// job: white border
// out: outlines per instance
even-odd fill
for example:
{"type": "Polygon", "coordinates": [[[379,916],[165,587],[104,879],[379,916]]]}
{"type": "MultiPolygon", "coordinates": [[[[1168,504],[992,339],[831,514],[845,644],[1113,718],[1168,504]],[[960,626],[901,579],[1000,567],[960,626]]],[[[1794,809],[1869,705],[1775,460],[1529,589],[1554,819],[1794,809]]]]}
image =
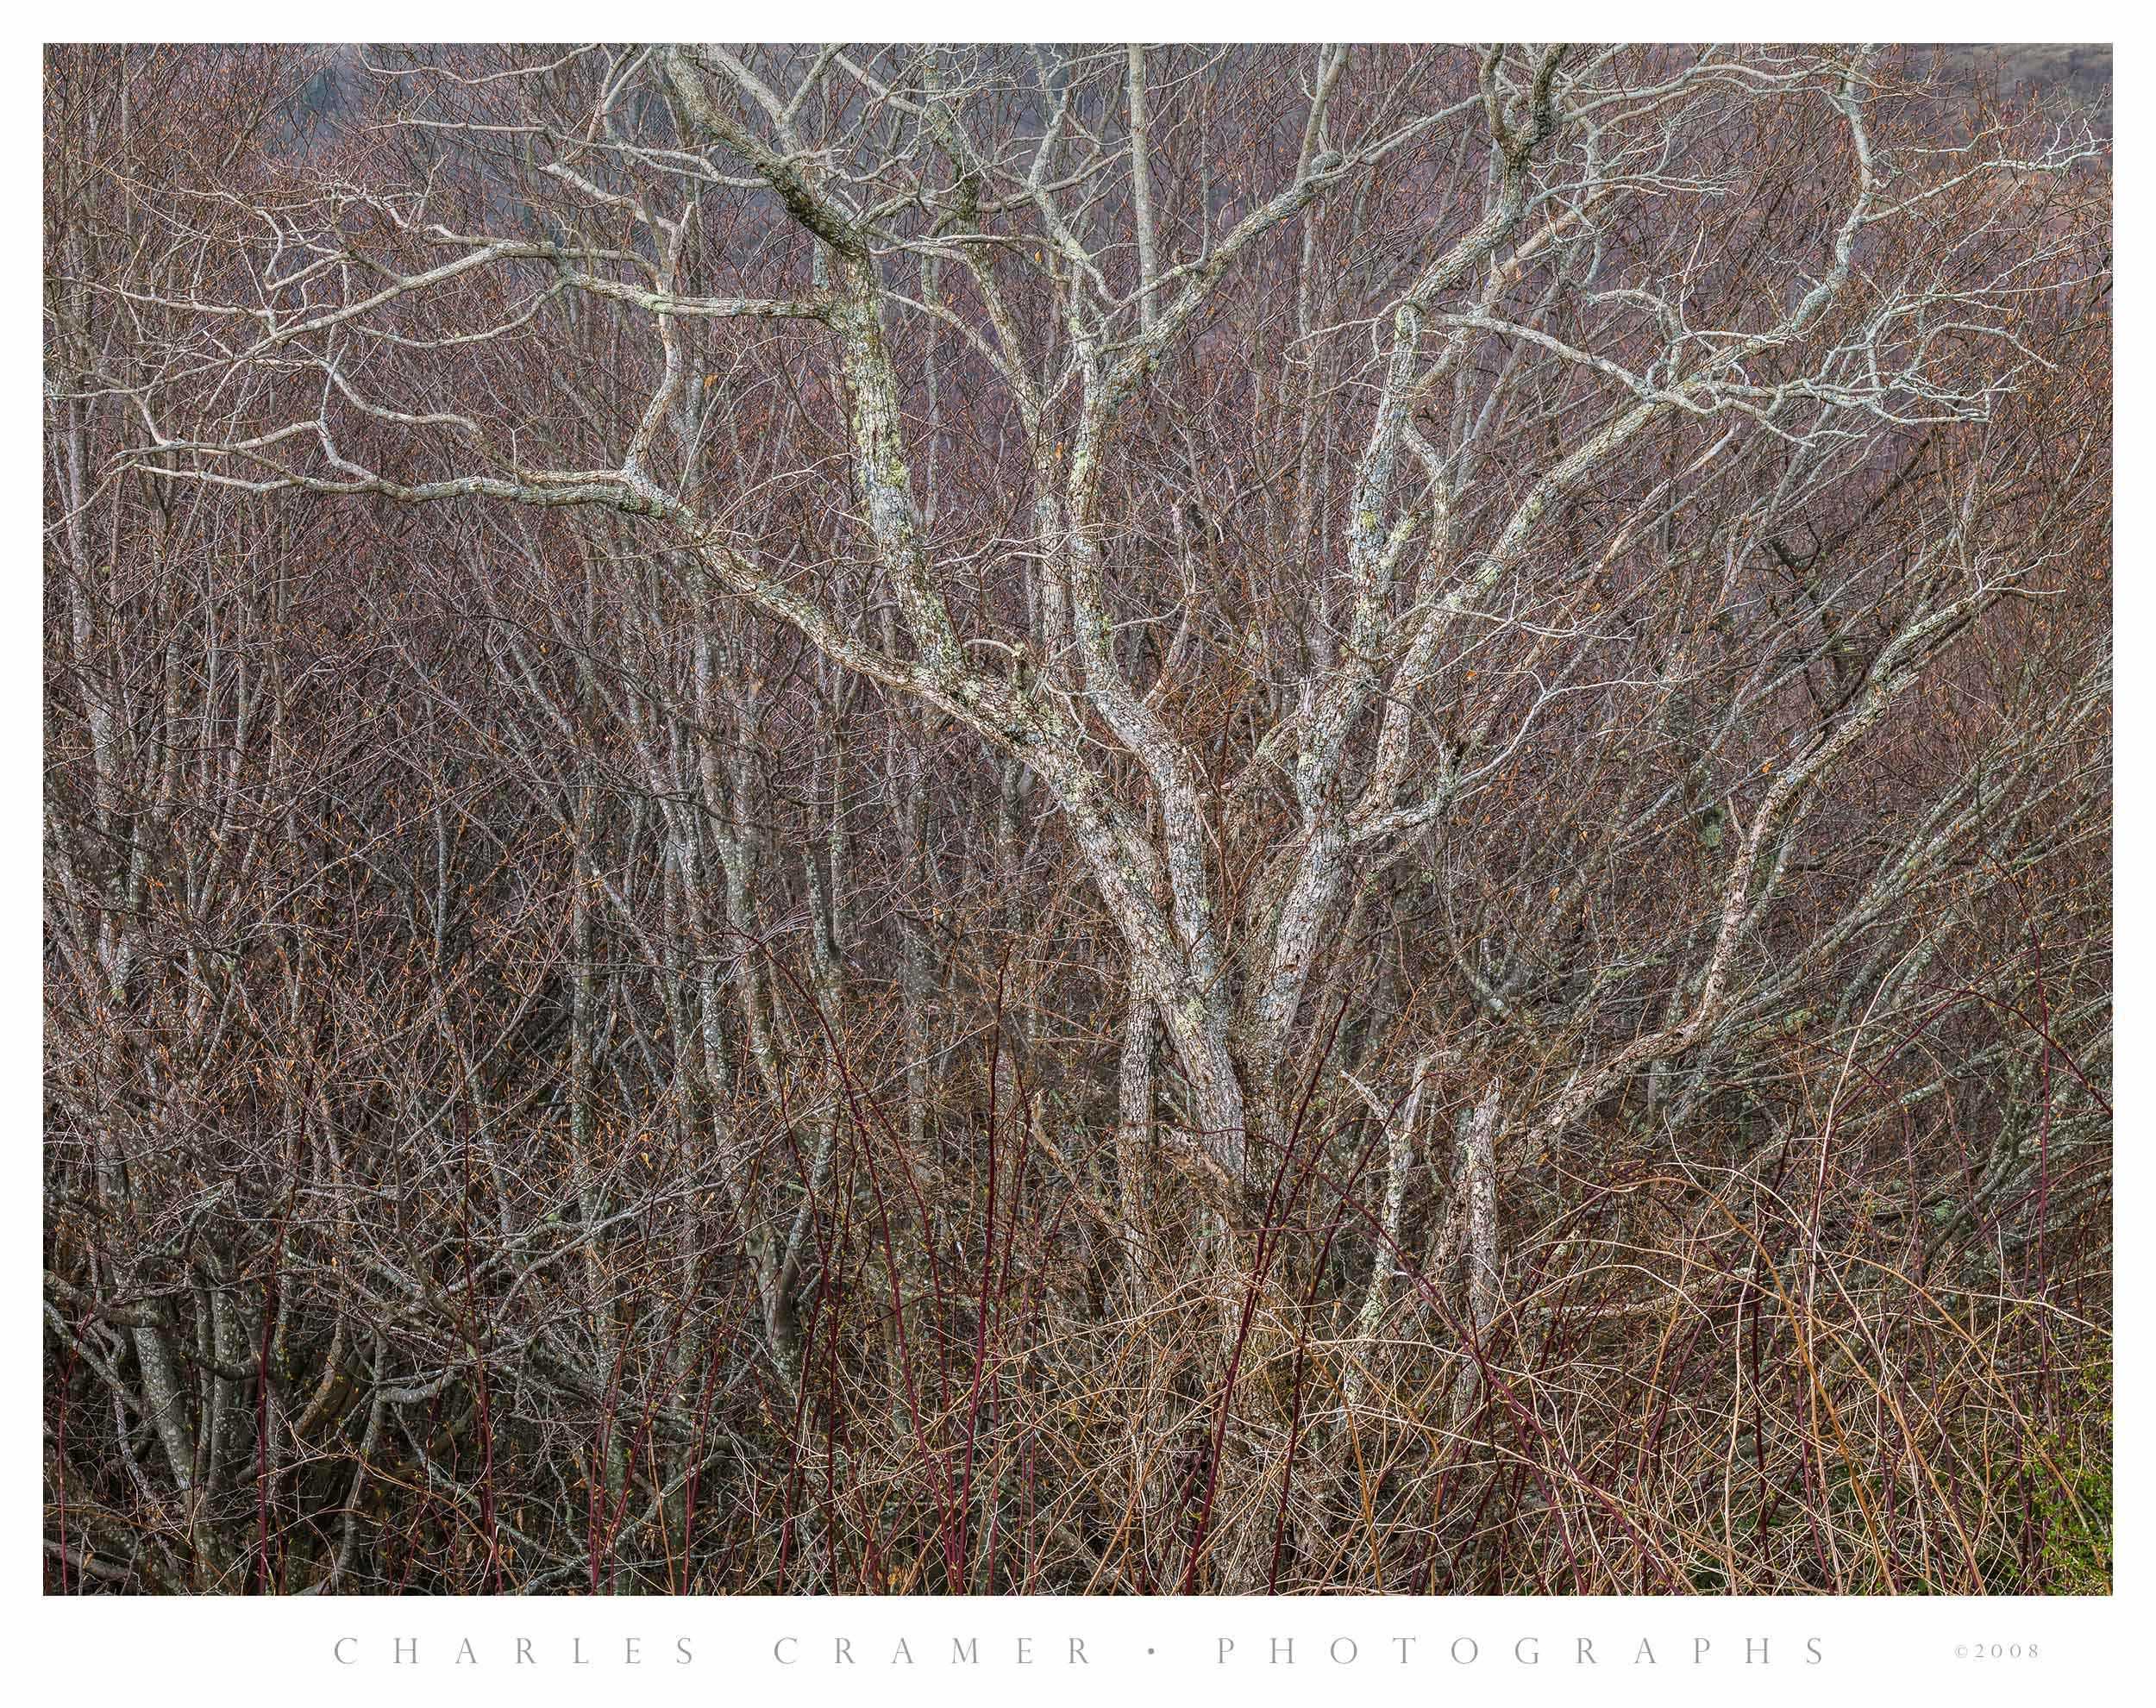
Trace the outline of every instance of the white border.
{"type": "MultiPolygon", "coordinates": [[[[310,1701],[587,1701],[630,1694],[667,1700],[1089,1701],[1207,1689],[1258,1702],[1317,1700],[1765,1702],[1880,1701],[1913,1690],[1970,1705],[2059,1697],[2122,1702],[2149,1639],[2140,1542],[2147,1530],[2146,1279],[2135,1236],[2150,1229],[2146,1167],[2130,1141],[2117,1148],[2120,1593],[2108,1599],[1775,1600],[1382,1599],[513,1600],[185,1601],[43,1599],[38,1556],[41,1361],[28,1267],[39,1250],[40,878],[39,348],[28,331],[39,289],[39,40],[586,40],[592,11],[546,1],[514,8],[384,3],[359,12],[241,3],[187,10],[97,3],[33,14],[4,60],[12,147],[8,288],[21,298],[8,442],[22,554],[6,577],[1,679],[15,737],[4,746],[0,877],[7,898],[0,1034],[16,1121],[8,1269],[21,1277],[6,1327],[4,1430],[12,1473],[0,1483],[10,1572],[0,1606],[0,1672],[23,1700],[122,1701],[154,1692],[161,1707],[295,1686],[310,1701]],[[977,1638],[979,1664],[953,1665],[950,1645],[977,1638]],[[1970,1650],[2019,1644],[2037,1655],[1977,1659],[1970,1650]],[[1764,1637],[1768,1659],[1746,1664],[1745,1640],[1764,1637]],[[1327,1655],[1343,1636],[1357,1645],[1352,1665],[1327,1655]],[[398,1664],[397,1639],[417,1639],[417,1661],[398,1664]],[[1084,1641],[1087,1665],[1069,1665],[1069,1636],[1084,1641]],[[856,1665],[833,1660],[838,1636],[849,1637],[856,1665]],[[516,1665],[517,1636],[531,1640],[532,1664],[516,1665]],[[1275,1641],[1293,1642],[1293,1661],[1269,1659],[1275,1641]],[[1471,1664],[1451,1652],[1459,1638],[1476,1645],[1471,1664]],[[902,1636],[916,1664],[892,1664],[902,1636]],[[1393,1639],[1414,1637],[1404,1666],[1393,1639]],[[1514,1657],[1532,1638],[1539,1665],[1514,1657]]],[[[2018,41],[2115,41],[2128,92],[2114,104],[2122,157],[2115,224],[2122,296],[2144,301],[2139,50],[2150,33],[2111,6],[1835,4],[1733,13],[1727,5],[1507,6],[1503,22],[1521,36],[1696,40],[1745,32],[1805,40],[2018,41]]],[[[1088,39],[1301,40],[1317,22],[1346,40],[1444,40],[1483,34],[1484,9],[1402,4],[1179,6],[1094,0],[1066,15],[1088,39]]],[[[809,2],[765,13],[670,5],[607,9],[614,34],[675,40],[726,29],[803,40],[1002,40],[1057,15],[974,3],[875,6],[809,2]]],[[[2141,308],[2120,315],[2116,611],[2128,666],[2156,654],[2146,572],[2141,391],[2152,376],[2141,308]]],[[[2118,889],[2118,1093],[2128,1111],[2145,1108],[2147,885],[2132,880],[2118,889]]],[[[2148,870],[2151,719],[2140,669],[2120,673],[2117,871],[2148,870]]]]}

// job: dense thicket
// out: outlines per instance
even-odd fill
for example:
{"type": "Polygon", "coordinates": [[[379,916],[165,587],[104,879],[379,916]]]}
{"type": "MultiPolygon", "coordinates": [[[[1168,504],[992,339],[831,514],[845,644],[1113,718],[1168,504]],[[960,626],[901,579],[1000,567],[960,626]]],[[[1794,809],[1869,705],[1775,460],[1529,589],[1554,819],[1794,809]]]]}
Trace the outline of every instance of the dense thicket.
{"type": "Polygon", "coordinates": [[[45,1551],[50,1587],[172,1592],[2083,1591],[2109,1586],[2110,1212],[2109,153],[2068,99],[2007,102],[1913,52],[1511,48],[53,50],[47,59],[45,1551]]]}

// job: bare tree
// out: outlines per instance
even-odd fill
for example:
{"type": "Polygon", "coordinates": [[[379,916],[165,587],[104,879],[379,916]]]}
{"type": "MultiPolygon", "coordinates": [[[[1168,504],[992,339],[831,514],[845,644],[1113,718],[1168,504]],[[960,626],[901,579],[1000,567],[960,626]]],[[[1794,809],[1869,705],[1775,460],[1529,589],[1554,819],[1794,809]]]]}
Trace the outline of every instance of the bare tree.
{"type": "Polygon", "coordinates": [[[2108,148],[2071,103],[2006,103],[1898,49],[736,47],[707,45],[282,54],[55,53],[48,65],[47,341],[53,1022],[47,1349],[71,1437],[47,1454],[55,1569],[139,1586],[989,1588],[2058,1586],[2059,1538],[2102,1530],[2059,1420],[2108,1379],[2108,148]],[[203,85],[213,141],[147,178],[174,103],[203,85]],[[2002,1414],[2023,1483],[1968,1492],[2002,1414]]]}

